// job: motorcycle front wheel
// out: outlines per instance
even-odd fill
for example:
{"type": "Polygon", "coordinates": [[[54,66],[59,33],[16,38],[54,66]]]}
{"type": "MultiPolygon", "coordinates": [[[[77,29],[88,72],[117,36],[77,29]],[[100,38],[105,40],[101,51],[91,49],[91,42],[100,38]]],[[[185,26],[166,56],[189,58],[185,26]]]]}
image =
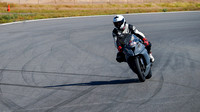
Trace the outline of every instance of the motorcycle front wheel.
{"type": "Polygon", "coordinates": [[[135,57],[133,61],[135,68],[136,73],[140,81],[143,82],[146,80],[144,73],[145,73],[145,67],[141,62],[140,57],[135,57]]]}

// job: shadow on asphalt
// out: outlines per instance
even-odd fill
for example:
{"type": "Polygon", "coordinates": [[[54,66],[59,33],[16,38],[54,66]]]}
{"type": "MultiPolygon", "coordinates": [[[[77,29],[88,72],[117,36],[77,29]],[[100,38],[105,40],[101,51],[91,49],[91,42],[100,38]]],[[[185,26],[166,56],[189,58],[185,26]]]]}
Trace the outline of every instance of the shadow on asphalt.
{"type": "Polygon", "coordinates": [[[108,85],[114,85],[123,84],[136,83],[140,83],[139,79],[126,79],[122,80],[118,80],[104,81],[93,81],[86,83],[81,83],[67,84],[58,85],[50,86],[45,86],[44,88],[60,87],[71,86],[93,86],[108,85]]]}

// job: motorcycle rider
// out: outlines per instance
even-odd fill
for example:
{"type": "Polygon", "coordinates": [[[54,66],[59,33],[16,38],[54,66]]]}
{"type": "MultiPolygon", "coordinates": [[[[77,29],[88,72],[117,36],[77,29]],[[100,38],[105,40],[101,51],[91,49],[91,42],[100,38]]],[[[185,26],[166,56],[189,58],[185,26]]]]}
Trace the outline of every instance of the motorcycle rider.
{"type": "Polygon", "coordinates": [[[119,62],[125,62],[126,60],[125,61],[125,56],[122,50],[123,50],[123,44],[120,43],[120,39],[122,39],[124,34],[133,34],[135,35],[142,40],[144,45],[148,52],[150,57],[150,61],[153,62],[154,62],[154,57],[152,56],[151,47],[151,43],[146,39],[144,34],[136,29],[136,27],[130,24],[127,24],[125,18],[121,15],[116,15],[113,19],[113,23],[115,27],[113,30],[112,34],[114,39],[115,45],[115,46],[118,50],[119,52],[117,54],[116,60],[119,62]]]}

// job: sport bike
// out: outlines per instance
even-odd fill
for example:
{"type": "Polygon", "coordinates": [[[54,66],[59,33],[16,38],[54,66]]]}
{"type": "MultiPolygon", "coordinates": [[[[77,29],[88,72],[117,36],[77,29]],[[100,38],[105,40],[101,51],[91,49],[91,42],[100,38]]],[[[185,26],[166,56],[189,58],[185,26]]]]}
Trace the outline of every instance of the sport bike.
{"type": "Polygon", "coordinates": [[[124,46],[123,49],[123,53],[125,54],[125,58],[127,63],[134,73],[136,73],[140,81],[143,82],[147,79],[151,78],[152,77],[151,66],[152,68],[152,63],[150,62],[150,58],[148,53],[145,47],[142,42],[139,38],[132,34],[125,34],[127,35],[123,35],[123,39],[120,41],[122,42],[124,46]]]}

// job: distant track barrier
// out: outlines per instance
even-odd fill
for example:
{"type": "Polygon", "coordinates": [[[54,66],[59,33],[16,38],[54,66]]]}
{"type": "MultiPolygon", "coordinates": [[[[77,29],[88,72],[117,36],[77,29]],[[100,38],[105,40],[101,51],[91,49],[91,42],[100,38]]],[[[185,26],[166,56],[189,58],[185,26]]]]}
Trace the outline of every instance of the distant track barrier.
{"type": "Polygon", "coordinates": [[[179,2],[186,2],[190,1],[193,2],[197,2],[200,0],[0,0],[0,2],[14,3],[19,4],[70,4],[74,5],[79,4],[123,4],[140,3],[162,3],[179,2]]]}

